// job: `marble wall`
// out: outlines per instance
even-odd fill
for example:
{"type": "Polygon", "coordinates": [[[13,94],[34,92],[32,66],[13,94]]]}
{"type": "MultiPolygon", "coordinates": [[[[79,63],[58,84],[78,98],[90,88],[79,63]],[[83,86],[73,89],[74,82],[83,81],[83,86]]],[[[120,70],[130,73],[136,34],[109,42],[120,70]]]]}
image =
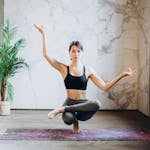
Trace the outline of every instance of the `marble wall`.
{"type": "Polygon", "coordinates": [[[148,16],[150,12],[150,1],[148,0],[143,0],[141,1],[139,0],[139,5],[137,10],[139,18],[138,23],[140,28],[139,29],[140,34],[139,45],[138,57],[139,61],[139,68],[138,85],[138,109],[147,115],[149,115],[150,117],[150,20],[148,16]]]}
{"type": "MultiPolygon", "coordinates": [[[[33,28],[33,23],[36,23],[44,25],[47,36],[47,43],[49,55],[51,55],[60,61],[69,64],[70,62],[68,54],[68,49],[69,43],[73,40],[80,40],[82,43],[85,51],[83,61],[87,65],[92,66],[103,79],[106,82],[111,80],[123,71],[129,66],[138,70],[139,48],[139,30],[142,28],[139,26],[138,5],[138,0],[60,0],[42,0],[38,1],[34,0],[5,0],[4,8],[4,15],[5,19],[9,18],[12,22],[18,26],[18,37],[23,37],[27,39],[27,46],[20,52],[20,56],[22,56],[26,59],[30,66],[30,70],[25,70],[17,75],[11,80],[15,88],[15,94],[14,101],[11,108],[39,108],[43,109],[48,108],[54,108],[60,106],[66,97],[64,85],[62,78],[57,71],[50,66],[42,56],[41,41],[39,33],[33,28]]],[[[137,88],[138,74],[135,78],[127,77],[121,80],[107,92],[102,91],[95,86],[92,82],[89,82],[87,92],[87,96],[92,99],[98,99],[101,101],[102,105],[101,109],[137,109],[137,88]]]]}

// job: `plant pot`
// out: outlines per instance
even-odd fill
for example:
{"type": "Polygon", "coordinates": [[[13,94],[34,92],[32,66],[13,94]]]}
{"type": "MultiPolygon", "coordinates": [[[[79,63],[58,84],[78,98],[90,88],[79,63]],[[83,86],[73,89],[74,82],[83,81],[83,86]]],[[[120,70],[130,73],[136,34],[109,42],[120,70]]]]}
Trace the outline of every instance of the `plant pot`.
{"type": "Polygon", "coordinates": [[[4,115],[10,115],[10,103],[7,101],[0,101],[0,115],[6,116],[4,115]]]}

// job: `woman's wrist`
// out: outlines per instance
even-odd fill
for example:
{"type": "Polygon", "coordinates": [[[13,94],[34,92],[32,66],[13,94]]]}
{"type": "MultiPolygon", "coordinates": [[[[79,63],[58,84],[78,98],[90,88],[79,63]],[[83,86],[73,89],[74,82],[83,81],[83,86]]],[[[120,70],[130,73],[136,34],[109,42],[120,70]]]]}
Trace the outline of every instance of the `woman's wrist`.
{"type": "Polygon", "coordinates": [[[122,78],[123,77],[127,76],[127,74],[128,73],[124,72],[122,73],[121,74],[122,78]]]}
{"type": "Polygon", "coordinates": [[[43,32],[41,32],[42,37],[45,37],[45,33],[43,32]]]}

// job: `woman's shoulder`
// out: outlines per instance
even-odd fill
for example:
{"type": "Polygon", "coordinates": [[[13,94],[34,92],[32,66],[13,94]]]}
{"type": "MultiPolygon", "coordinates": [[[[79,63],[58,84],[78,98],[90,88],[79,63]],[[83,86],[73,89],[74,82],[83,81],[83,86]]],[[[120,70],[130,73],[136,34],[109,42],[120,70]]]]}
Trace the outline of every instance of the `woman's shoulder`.
{"type": "Polygon", "coordinates": [[[63,79],[66,75],[68,71],[67,70],[69,69],[67,69],[69,65],[65,64],[66,63],[61,63],[61,67],[60,72],[63,77],[63,79]]]}
{"type": "Polygon", "coordinates": [[[88,77],[93,74],[95,74],[95,70],[93,69],[94,68],[88,65],[85,65],[85,68],[87,77],[88,77]]]}

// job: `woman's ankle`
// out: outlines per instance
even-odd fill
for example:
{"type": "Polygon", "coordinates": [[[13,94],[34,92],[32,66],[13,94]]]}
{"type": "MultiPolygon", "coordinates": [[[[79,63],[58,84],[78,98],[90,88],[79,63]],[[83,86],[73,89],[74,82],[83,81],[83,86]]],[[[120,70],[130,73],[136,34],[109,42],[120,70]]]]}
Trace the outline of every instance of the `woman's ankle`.
{"type": "Polygon", "coordinates": [[[65,110],[65,108],[63,107],[61,108],[59,108],[58,111],[59,113],[63,113],[65,110]]]}

